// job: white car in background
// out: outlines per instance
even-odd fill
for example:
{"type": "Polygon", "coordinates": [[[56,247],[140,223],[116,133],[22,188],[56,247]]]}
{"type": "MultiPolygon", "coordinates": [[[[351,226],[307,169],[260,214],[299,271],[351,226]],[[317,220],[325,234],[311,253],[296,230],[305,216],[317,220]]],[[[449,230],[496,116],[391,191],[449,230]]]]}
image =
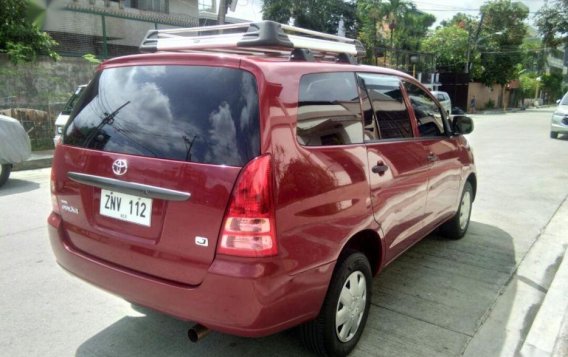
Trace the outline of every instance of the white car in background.
{"type": "Polygon", "coordinates": [[[441,91],[431,91],[431,92],[436,98],[440,103],[442,106],[446,111],[448,115],[450,115],[452,111],[452,107],[451,100],[448,94],[448,93],[441,91]]]}
{"type": "Polygon", "coordinates": [[[551,120],[550,138],[557,138],[559,134],[568,134],[568,91],[560,101],[556,110],[553,114],[551,120]]]}
{"type": "Polygon", "coordinates": [[[0,115],[0,186],[4,185],[8,179],[11,171],[14,164],[20,163],[28,159],[31,154],[31,148],[30,139],[26,131],[20,122],[14,118],[3,115],[0,115]]]}
{"type": "Polygon", "coordinates": [[[59,142],[63,129],[67,122],[74,106],[79,98],[81,93],[83,92],[87,85],[79,85],[72,96],[68,100],[63,109],[56,119],[55,124],[55,130],[54,143],[56,146],[59,142]]]}

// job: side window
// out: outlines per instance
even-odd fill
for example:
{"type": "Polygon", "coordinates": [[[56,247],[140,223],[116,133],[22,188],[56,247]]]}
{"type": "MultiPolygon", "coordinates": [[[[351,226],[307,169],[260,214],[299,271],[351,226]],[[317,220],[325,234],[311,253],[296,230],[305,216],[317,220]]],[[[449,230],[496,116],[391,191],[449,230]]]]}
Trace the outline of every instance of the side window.
{"type": "Polygon", "coordinates": [[[361,107],[354,73],[321,73],[304,75],[301,79],[300,83],[297,128],[297,139],[300,144],[308,146],[333,145],[343,145],[363,142],[363,126],[361,118],[361,107]]]}
{"type": "Polygon", "coordinates": [[[363,82],[370,100],[372,109],[378,122],[379,138],[383,139],[406,138],[413,137],[412,127],[408,111],[404,102],[399,79],[393,76],[362,73],[358,75],[361,82],[363,82]]]}
{"type": "Polygon", "coordinates": [[[436,136],[441,136],[445,135],[445,129],[443,115],[443,110],[437,106],[437,105],[428,93],[421,88],[414,84],[409,82],[404,82],[405,87],[415,114],[418,125],[419,132],[421,137],[436,136]]]}

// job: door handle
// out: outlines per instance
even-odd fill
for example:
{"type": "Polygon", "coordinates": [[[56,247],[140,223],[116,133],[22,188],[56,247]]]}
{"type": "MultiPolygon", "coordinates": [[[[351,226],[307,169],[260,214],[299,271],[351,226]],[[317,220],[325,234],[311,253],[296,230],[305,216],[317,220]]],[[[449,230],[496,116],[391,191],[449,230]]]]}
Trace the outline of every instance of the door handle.
{"type": "Polygon", "coordinates": [[[439,160],[438,156],[433,153],[429,153],[427,157],[428,161],[433,162],[434,162],[439,160]]]}
{"type": "Polygon", "coordinates": [[[380,175],[381,176],[388,170],[388,166],[386,165],[382,162],[378,162],[377,165],[372,167],[372,172],[380,175]]]}

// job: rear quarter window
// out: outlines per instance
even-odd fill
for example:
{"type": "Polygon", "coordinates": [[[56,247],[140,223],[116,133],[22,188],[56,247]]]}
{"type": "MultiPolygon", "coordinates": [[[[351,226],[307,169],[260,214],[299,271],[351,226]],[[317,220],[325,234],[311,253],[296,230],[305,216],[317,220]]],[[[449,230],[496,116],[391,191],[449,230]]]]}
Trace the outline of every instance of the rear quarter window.
{"type": "Polygon", "coordinates": [[[239,69],[199,66],[133,66],[107,69],[97,74],[78,103],[72,114],[70,123],[65,130],[64,144],[97,150],[192,162],[238,166],[242,166],[251,159],[259,155],[259,119],[257,86],[254,76],[248,72],[239,69]],[[114,111],[114,118],[104,121],[114,111]]]}
{"type": "Polygon", "coordinates": [[[347,72],[339,73],[321,73],[304,75],[301,79],[300,83],[297,126],[297,139],[300,144],[308,146],[345,145],[363,142],[363,124],[361,118],[361,108],[355,74],[347,72]]]}

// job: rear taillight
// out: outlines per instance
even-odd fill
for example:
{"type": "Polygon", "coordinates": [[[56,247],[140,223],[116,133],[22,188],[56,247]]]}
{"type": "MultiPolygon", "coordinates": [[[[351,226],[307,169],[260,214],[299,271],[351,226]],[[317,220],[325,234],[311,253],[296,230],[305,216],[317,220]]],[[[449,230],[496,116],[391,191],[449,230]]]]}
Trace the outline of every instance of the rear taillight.
{"type": "Polygon", "coordinates": [[[247,164],[240,175],[234,188],[222,228],[220,242],[217,248],[217,253],[236,256],[257,257],[272,256],[277,254],[277,249],[275,229],[271,155],[265,155],[255,159],[247,164]]]}
{"type": "Polygon", "coordinates": [[[54,213],[60,214],[60,211],[58,202],[57,197],[55,193],[56,191],[55,187],[56,187],[55,175],[55,171],[52,167],[51,173],[50,188],[51,193],[52,209],[54,213]]]}

